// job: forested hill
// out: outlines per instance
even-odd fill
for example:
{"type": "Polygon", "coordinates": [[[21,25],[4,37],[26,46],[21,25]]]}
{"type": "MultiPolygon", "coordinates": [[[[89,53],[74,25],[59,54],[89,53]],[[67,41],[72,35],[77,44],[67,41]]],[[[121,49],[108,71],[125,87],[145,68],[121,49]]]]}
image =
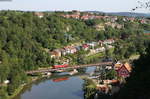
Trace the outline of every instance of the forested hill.
{"type": "Polygon", "coordinates": [[[6,87],[2,88],[0,86],[0,96],[4,96],[11,95],[18,86],[23,83],[26,82],[26,78],[27,78],[24,72],[25,71],[29,70],[36,69],[39,67],[47,66],[51,66],[52,61],[50,57],[49,53],[45,52],[45,48],[52,50],[66,45],[69,43],[73,43],[81,40],[86,41],[95,41],[107,39],[112,38],[128,37],[130,35],[136,35],[134,34],[140,35],[141,31],[139,27],[137,28],[138,23],[130,22],[125,22],[123,23],[118,20],[119,24],[125,25],[124,26],[124,28],[120,29],[110,27],[105,27],[105,31],[99,31],[94,28],[95,25],[100,24],[104,24],[105,20],[85,20],[87,21],[73,19],[69,18],[69,19],[61,17],[55,13],[43,13],[45,14],[43,18],[40,18],[33,13],[35,12],[30,12],[10,11],[1,11],[0,14],[0,84],[5,80],[9,79],[10,80],[10,84],[5,88],[6,87]]]}

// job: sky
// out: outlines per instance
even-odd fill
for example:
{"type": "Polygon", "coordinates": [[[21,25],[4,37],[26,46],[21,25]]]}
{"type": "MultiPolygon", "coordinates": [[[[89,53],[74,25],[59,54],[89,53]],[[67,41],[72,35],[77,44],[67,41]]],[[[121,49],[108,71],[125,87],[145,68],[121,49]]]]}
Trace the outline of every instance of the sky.
{"type": "MultiPolygon", "coordinates": [[[[137,1],[139,0],[5,0],[0,0],[0,10],[15,10],[32,11],[69,11],[73,10],[88,11],[95,11],[112,12],[130,12],[132,8],[134,8],[138,5],[137,1]]],[[[150,12],[144,9],[140,9],[135,12],[140,12],[145,13],[150,12]]],[[[146,0],[142,0],[140,1],[144,1],[146,0]]]]}

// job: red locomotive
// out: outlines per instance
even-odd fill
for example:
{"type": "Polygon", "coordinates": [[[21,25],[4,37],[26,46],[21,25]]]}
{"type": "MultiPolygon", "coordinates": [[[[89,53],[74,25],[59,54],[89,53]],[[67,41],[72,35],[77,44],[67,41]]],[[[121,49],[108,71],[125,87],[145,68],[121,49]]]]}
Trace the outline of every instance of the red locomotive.
{"type": "Polygon", "coordinates": [[[61,68],[65,68],[68,67],[68,64],[65,64],[61,65],[55,65],[54,64],[53,69],[61,68]]]}

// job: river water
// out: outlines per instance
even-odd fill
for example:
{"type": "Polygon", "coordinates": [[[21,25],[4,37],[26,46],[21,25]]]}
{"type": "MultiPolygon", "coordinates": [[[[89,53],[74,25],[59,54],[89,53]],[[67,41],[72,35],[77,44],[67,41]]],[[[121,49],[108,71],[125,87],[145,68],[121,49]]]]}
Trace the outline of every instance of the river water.
{"type": "Polygon", "coordinates": [[[34,83],[30,85],[27,85],[24,89],[19,95],[14,98],[15,99],[84,99],[84,93],[82,89],[83,87],[84,80],[81,79],[81,77],[82,75],[91,73],[94,69],[96,67],[90,67],[86,68],[84,73],[77,75],[73,76],[63,76],[67,74],[65,73],[60,73],[55,75],[57,75],[56,78],[54,77],[41,80],[34,83]]]}

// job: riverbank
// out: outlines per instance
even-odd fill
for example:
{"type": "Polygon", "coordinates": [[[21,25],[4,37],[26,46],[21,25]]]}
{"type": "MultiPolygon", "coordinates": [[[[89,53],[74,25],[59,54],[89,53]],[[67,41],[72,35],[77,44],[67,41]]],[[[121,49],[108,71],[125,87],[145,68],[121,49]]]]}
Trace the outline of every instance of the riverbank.
{"type": "Polygon", "coordinates": [[[23,89],[26,84],[24,85],[19,86],[19,88],[15,90],[15,93],[14,91],[13,95],[7,97],[7,99],[12,99],[20,93],[23,89]]]}
{"type": "MultiPolygon", "coordinates": [[[[47,77],[48,76],[39,76],[35,77],[31,79],[29,78],[30,79],[29,82],[23,85],[19,86],[19,88],[17,88],[13,95],[7,97],[9,98],[6,99],[12,99],[21,92],[24,88],[24,86],[25,86],[34,82],[38,80],[39,79],[47,77]]],[[[104,52],[99,52],[101,53],[94,54],[86,57],[86,60],[83,60],[87,63],[92,63],[98,61],[100,61],[98,60],[104,56],[104,52]]]]}
{"type": "Polygon", "coordinates": [[[42,79],[43,78],[50,77],[48,76],[40,76],[36,77],[29,78],[30,80],[28,82],[28,83],[23,84],[19,86],[11,96],[7,96],[6,99],[14,99],[14,96],[15,98],[18,94],[22,93],[21,92],[25,87],[26,86],[35,82],[38,80],[42,79]]]}
{"type": "Polygon", "coordinates": [[[88,78],[88,77],[84,78],[83,78],[85,82],[84,82],[83,86],[84,94],[85,99],[93,99],[94,96],[96,91],[96,84],[93,80],[88,78]]]}
{"type": "MultiPolygon", "coordinates": [[[[86,99],[96,99],[94,98],[95,94],[97,97],[100,96],[109,96],[109,97],[115,93],[118,93],[122,85],[124,85],[126,82],[126,78],[131,76],[130,75],[130,74],[132,70],[132,68],[131,64],[130,64],[126,62],[125,61],[126,60],[121,60],[125,62],[122,63],[120,62],[115,63],[113,67],[109,68],[98,69],[97,70],[95,73],[94,75],[92,75],[86,79],[85,80],[89,83],[85,84],[84,89],[88,89],[89,90],[85,90],[85,95],[86,99]],[[90,87],[88,86],[93,86],[94,85],[97,87],[90,87]],[[97,72],[98,75],[96,75],[96,73],[97,72]],[[123,72],[124,74],[121,73],[123,72]],[[94,94],[91,94],[92,93],[94,94]]],[[[137,55],[134,55],[130,58],[135,59],[136,59],[140,56],[137,55]]],[[[95,98],[98,99],[99,99],[99,98],[95,98]]]]}

